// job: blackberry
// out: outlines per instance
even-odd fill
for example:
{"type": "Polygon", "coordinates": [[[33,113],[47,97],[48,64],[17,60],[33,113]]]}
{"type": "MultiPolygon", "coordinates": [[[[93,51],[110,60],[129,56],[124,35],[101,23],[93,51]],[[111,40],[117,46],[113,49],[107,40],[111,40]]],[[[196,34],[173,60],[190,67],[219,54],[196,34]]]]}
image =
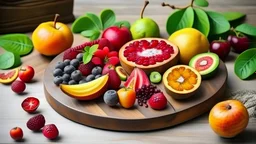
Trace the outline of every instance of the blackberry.
{"type": "Polygon", "coordinates": [[[97,66],[93,68],[91,72],[92,74],[96,76],[97,75],[102,73],[102,68],[99,66],[97,66]]]}
{"type": "Polygon", "coordinates": [[[63,71],[59,68],[55,69],[54,68],[53,75],[54,77],[58,76],[62,76],[63,75],[63,71]]]}
{"type": "Polygon", "coordinates": [[[71,65],[68,65],[64,67],[64,73],[70,74],[77,69],[75,67],[71,65]]]}
{"type": "Polygon", "coordinates": [[[76,69],[78,67],[80,63],[79,63],[78,59],[73,59],[70,61],[70,65],[73,65],[76,69]]]}
{"type": "Polygon", "coordinates": [[[159,88],[158,90],[156,86],[152,85],[143,85],[141,88],[136,90],[136,97],[138,100],[138,104],[139,106],[143,106],[144,103],[146,108],[147,106],[148,108],[147,102],[153,94],[160,92],[159,88]]]}
{"type": "Polygon", "coordinates": [[[63,81],[63,80],[61,76],[55,76],[53,80],[54,84],[56,84],[58,87],[63,81]]]}
{"type": "Polygon", "coordinates": [[[79,81],[83,78],[81,72],[78,70],[76,70],[72,72],[71,75],[71,79],[72,79],[78,82],[79,81]]]}

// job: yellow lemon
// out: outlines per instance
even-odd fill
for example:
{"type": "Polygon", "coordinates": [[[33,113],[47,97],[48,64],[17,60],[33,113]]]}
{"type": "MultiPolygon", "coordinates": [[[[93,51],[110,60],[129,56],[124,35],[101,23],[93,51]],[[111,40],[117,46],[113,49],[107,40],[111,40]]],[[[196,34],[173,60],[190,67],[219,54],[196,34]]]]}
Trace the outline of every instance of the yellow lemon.
{"type": "Polygon", "coordinates": [[[202,33],[196,29],[192,28],[185,28],[175,32],[170,36],[168,40],[178,46],[180,53],[179,61],[181,64],[185,64],[188,65],[191,58],[196,55],[200,53],[203,53],[208,52],[210,45],[208,40],[206,36],[202,33]]]}

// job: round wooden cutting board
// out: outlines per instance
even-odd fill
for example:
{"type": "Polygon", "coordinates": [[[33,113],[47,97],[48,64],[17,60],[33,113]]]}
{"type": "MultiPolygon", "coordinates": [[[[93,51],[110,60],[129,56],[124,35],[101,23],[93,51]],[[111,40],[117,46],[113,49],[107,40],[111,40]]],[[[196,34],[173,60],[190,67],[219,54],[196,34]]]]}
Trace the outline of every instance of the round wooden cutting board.
{"type": "Polygon", "coordinates": [[[164,128],[179,124],[186,121],[196,117],[210,110],[220,99],[223,95],[226,87],[227,75],[227,70],[225,65],[221,60],[218,70],[217,74],[212,78],[208,80],[203,80],[201,85],[199,89],[195,95],[188,99],[184,100],[176,100],[171,98],[164,90],[163,84],[159,84],[158,88],[163,91],[166,96],[168,100],[168,105],[166,109],[160,111],[154,110],[149,107],[148,108],[139,106],[136,103],[133,108],[129,109],[124,109],[119,105],[116,107],[110,107],[106,105],[103,101],[102,97],[98,99],[90,101],[80,101],[70,97],[61,91],[61,89],[53,83],[53,75],[52,73],[57,62],[62,60],[63,53],[54,58],[53,60],[46,69],[44,75],[43,81],[44,85],[44,90],[46,98],[50,105],[54,109],[60,114],[65,117],[76,122],[89,126],[102,129],[122,131],[146,131],[164,128]]]}

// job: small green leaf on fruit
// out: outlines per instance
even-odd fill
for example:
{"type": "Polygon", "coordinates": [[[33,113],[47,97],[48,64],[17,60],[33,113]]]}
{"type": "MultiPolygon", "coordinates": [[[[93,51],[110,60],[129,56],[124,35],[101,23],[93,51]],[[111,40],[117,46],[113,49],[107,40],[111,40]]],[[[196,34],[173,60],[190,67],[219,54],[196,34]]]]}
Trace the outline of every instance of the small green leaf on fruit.
{"type": "Polygon", "coordinates": [[[207,37],[210,31],[210,23],[207,15],[206,12],[199,8],[194,8],[195,15],[193,27],[194,28],[200,31],[201,32],[207,37]]]}
{"type": "Polygon", "coordinates": [[[101,21],[103,26],[103,29],[105,29],[111,26],[115,23],[116,19],[116,17],[114,11],[110,9],[104,9],[100,14],[101,21]]]}
{"type": "Polygon", "coordinates": [[[242,23],[244,24],[238,25],[235,29],[235,30],[243,33],[251,36],[256,36],[256,27],[252,25],[246,23],[242,23]]]}
{"type": "Polygon", "coordinates": [[[209,4],[207,0],[196,0],[194,1],[197,6],[204,7],[208,7],[209,4]]]}
{"type": "Polygon", "coordinates": [[[223,12],[222,14],[228,21],[232,21],[241,19],[245,17],[246,15],[240,12],[223,12]]]}
{"type": "Polygon", "coordinates": [[[89,52],[92,56],[96,50],[97,50],[99,46],[100,45],[96,44],[92,46],[91,46],[89,50],[89,52]]]}
{"type": "Polygon", "coordinates": [[[86,64],[91,61],[92,55],[88,52],[90,51],[86,51],[83,56],[83,63],[86,64]]]}
{"type": "Polygon", "coordinates": [[[71,27],[72,32],[77,33],[79,33],[86,30],[93,30],[97,29],[96,30],[98,29],[94,22],[87,16],[82,16],[78,18],[74,21],[74,22],[71,27]]]}
{"type": "Polygon", "coordinates": [[[33,44],[31,40],[27,35],[23,34],[7,34],[0,37],[0,46],[5,49],[5,50],[10,52],[17,53],[19,55],[25,55],[31,52],[33,48],[33,44]]]}
{"type": "Polygon", "coordinates": [[[128,28],[129,30],[131,26],[130,23],[131,22],[125,21],[118,21],[114,23],[114,25],[119,27],[124,26],[128,28]]]}
{"type": "Polygon", "coordinates": [[[219,13],[211,11],[206,11],[207,14],[210,22],[210,34],[214,35],[217,34],[221,34],[227,32],[230,28],[230,23],[226,20],[224,16],[219,13]]]}
{"type": "Polygon", "coordinates": [[[103,30],[103,26],[101,20],[100,19],[96,14],[87,12],[85,15],[91,19],[98,28],[99,30],[103,30]]]}
{"type": "Polygon", "coordinates": [[[0,69],[3,69],[1,70],[11,68],[13,66],[15,62],[15,57],[13,53],[11,52],[5,51],[5,53],[1,54],[0,57],[0,69]]]}
{"type": "Polygon", "coordinates": [[[243,80],[248,78],[250,76],[255,73],[256,69],[256,48],[251,48],[253,49],[249,49],[240,54],[235,61],[234,68],[235,73],[239,78],[243,80]]]}
{"type": "Polygon", "coordinates": [[[194,20],[194,15],[193,8],[189,7],[188,8],[174,11],[168,18],[166,26],[167,31],[170,36],[173,32],[174,32],[183,28],[191,28],[193,26],[194,20]]]}
{"type": "Polygon", "coordinates": [[[84,49],[85,52],[89,51],[90,47],[91,46],[86,46],[84,49]]]}

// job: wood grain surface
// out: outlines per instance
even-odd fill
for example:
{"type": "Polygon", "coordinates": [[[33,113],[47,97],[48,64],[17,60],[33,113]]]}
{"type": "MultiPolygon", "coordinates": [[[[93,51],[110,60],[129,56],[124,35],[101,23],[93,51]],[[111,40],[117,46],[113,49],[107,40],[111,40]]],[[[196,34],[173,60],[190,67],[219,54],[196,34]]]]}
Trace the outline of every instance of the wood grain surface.
{"type": "MultiPolygon", "coordinates": [[[[30,54],[22,58],[23,65],[30,65],[34,67],[36,72],[33,82],[27,84],[26,93],[19,95],[12,92],[9,85],[0,85],[0,143],[16,143],[9,137],[9,130],[16,126],[23,128],[24,135],[24,139],[23,143],[29,143],[33,144],[40,143],[91,143],[112,143],[116,144],[125,143],[129,143],[140,144],[145,143],[149,144],[162,143],[174,143],[185,144],[189,143],[200,144],[256,144],[256,119],[251,119],[245,131],[233,139],[225,139],[221,138],[214,133],[209,126],[208,121],[208,113],[185,123],[171,128],[148,132],[124,132],[108,131],[89,127],[76,123],[65,118],[52,109],[46,100],[43,88],[43,77],[44,71],[53,58],[46,57],[41,55],[36,51],[34,51],[30,54]],[[46,124],[55,123],[59,129],[60,137],[54,141],[47,140],[40,132],[36,133],[32,132],[26,128],[26,123],[29,118],[36,114],[29,114],[23,111],[20,105],[23,100],[29,96],[36,96],[41,102],[37,112],[43,114],[46,119],[46,124]]],[[[97,1],[87,0],[75,0],[74,7],[74,13],[76,17],[82,15],[86,12],[93,12],[98,13],[104,8],[112,8],[116,13],[118,21],[124,19],[132,22],[139,18],[139,13],[143,0],[137,0],[122,1],[118,0],[101,0],[97,1]]],[[[239,11],[247,14],[246,22],[256,25],[256,1],[252,0],[209,0],[210,5],[209,10],[224,11],[239,11]]],[[[238,54],[231,52],[226,62],[225,62],[228,72],[227,88],[226,91],[229,92],[245,89],[255,89],[256,81],[255,79],[243,81],[238,78],[234,73],[234,61],[238,54]]],[[[149,5],[145,12],[145,16],[151,17],[156,20],[160,27],[162,36],[166,38],[168,37],[165,29],[165,25],[167,17],[172,11],[171,9],[161,7],[162,0],[151,0],[149,5]]],[[[190,2],[187,0],[172,1],[164,1],[176,5],[183,6],[190,2]]],[[[79,35],[75,35],[74,43],[73,46],[83,42],[88,40],[79,35]]],[[[31,32],[27,34],[31,37],[31,32]]],[[[0,53],[2,53],[2,49],[0,49],[0,53]]],[[[224,94],[223,98],[227,96],[224,94]]]]}

